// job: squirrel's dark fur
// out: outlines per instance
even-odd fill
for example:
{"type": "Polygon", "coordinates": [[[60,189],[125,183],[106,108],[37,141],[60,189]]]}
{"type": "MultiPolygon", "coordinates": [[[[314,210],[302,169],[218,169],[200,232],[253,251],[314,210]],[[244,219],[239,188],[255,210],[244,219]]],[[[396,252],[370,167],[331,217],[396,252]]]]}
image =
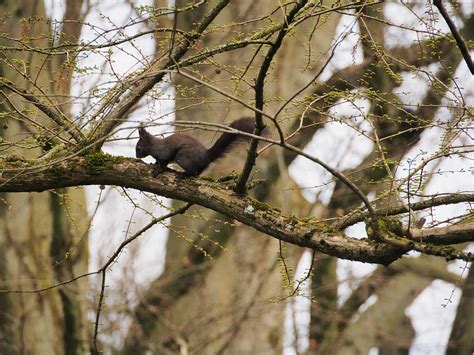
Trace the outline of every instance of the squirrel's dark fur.
{"type": "MultiPolygon", "coordinates": [[[[223,133],[211,148],[207,149],[195,138],[187,134],[181,133],[176,133],[164,138],[159,138],[149,133],[143,127],[139,127],[139,140],[136,146],[136,158],[142,158],[150,155],[156,159],[156,165],[153,171],[154,176],[165,170],[168,164],[175,161],[183,170],[186,176],[196,176],[202,173],[211,163],[225,155],[232,147],[235,143],[249,139],[246,136],[232,133],[223,133]]],[[[229,126],[234,129],[248,133],[253,133],[256,121],[252,118],[242,118],[232,122],[229,126]]]]}

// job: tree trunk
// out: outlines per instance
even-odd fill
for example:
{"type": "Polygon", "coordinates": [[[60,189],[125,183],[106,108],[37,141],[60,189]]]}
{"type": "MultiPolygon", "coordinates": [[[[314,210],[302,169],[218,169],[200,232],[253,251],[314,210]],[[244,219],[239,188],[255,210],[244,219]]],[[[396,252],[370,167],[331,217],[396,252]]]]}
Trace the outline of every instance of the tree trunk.
{"type": "Polygon", "coordinates": [[[474,353],[474,336],[473,338],[474,330],[474,269],[471,263],[467,277],[464,281],[464,284],[462,288],[462,295],[457,310],[446,353],[449,354],[453,354],[466,355],[474,353]]]}
{"type": "MultiPolygon", "coordinates": [[[[43,292],[34,291],[87,272],[88,262],[87,235],[88,219],[83,189],[62,189],[38,194],[5,194],[1,195],[0,214],[0,274],[2,292],[0,296],[0,353],[55,354],[78,354],[87,352],[89,346],[87,329],[90,325],[86,318],[87,306],[87,279],[43,292]]],[[[25,51],[13,53],[6,51],[0,63],[0,74],[24,89],[34,91],[37,84],[45,93],[53,94],[60,80],[68,89],[71,76],[55,77],[64,62],[38,53],[25,51]]],[[[13,38],[18,38],[27,43],[33,37],[37,46],[47,46],[51,33],[42,1],[7,1],[0,2],[0,13],[11,15],[3,24],[0,30],[13,38]]],[[[5,100],[0,111],[9,113],[2,121],[2,137],[21,143],[6,154],[20,154],[33,158],[40,156],[45,150],[34,141],[21,141],[25,136],[26,125],[19,123],[18,116],[5,100]]],[[[24,101],[12,94],[5,93],[20,111],[35,117],[36,122],[54,129],[54,125],[24,101]]],[[[11,42],[1,39],[2,45],[11,46],[11,42]]],[[[71,10],[68,15],[74,18],[77,14],[71,10]]],[[[82,1],[76,1],[80,8],[82,1]]],[[[43,134],[39,129],[36,134],[43,134]]]]}

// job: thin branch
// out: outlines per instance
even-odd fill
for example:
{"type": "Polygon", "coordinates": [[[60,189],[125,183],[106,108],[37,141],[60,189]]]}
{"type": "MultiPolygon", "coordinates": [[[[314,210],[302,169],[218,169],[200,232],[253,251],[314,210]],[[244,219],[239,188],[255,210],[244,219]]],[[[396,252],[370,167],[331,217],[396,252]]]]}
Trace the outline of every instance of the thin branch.
{"type": "Polygon", "coordinates": [[[229,93],[219,88],[218,87],[200,79],[180,69],[175,70],[170,70],[166,72],[171,73],[175,73],[202,85],[216,92],[221,95],[230,99],[238,103],[252,111],[257,114],[258,113],[270,119],[273,119],[273,116],[267,113],[262,110],[257,108],[252,105],[248,104],[244,101],[236,96],[229,93]]]}
{"type": "Polygon", "coordinates": [[[291,286],[291,276],[288,269],[283,252],[283,247],[282,242],[283,241],[279,240],[279,252],[278,252],[283,265],[285,270],[285,274],[287,278],[288,284],[288,286],[291,286]]]}
{"type": "Polygon", "coordinates": [[[118,257],[124,248],[129,244],[136,239],[146,231],[156,224],[173,217],[178,214],[182,214],[193,205],[189,203],[184,206],[176,210],[165,215],[163,215],[157,218],[153,218],[150,222],[132,236],[123,242],[119,246],[114,253],[101,268],[95,271],[80,275],[76,277],[58,283],[53,285],[38,289],[28,290],[1,290],[0,288],[0,293],[35,293],[48,291],[71,283],[79,280],[83,278],[99,274],[107,270],[107,269],[118,257]]]}
{"type": "MultiPolygon", "coordinates": [[[[264,105],[264,91],[265,79],[273,59],[281,46],[284,38],[288,32],[290,25],[300,10],[305,7],[307,0],[302,0],[295,5],[286,17],[281,30],[280,30],[276,39],[269,49],[260,68],[255,85],[255,106],[258,110],[262,110],[264,105]]],[[[235,188],[236,193],[240,194],[244,194],[247,189],[246,184],[249,178],[257,156],[258,140],[252,139],[248,150],[246,162],[235,188]]],[[[255,116],[256,120],[255,135],[260,135],[265,127],[261,113],[256,112],[255,116]]]]}
{"type": "Polygon", "coordinates": [[[31,103],[61,127],[63,127],[74,139],[77,143],[81,142],[84,138],[84,136],[80,130],[72,122],[68,122],[62,118],[62,117],[41,101],[33,94],[24,89],[17,87],[16,84],[5,78],[0,78],[0,87],[3,86],[7,88],[11,91],[21,96],[27,100],[31,103]]]}
{"type": "MultiPolygon", "coordinates": [[[[416,251],[428,255],[443,257],[448,261],[459,259],[459,260],[470,261],[474,261],[474,254],[470,252],[466,252],[460,251],[450,246],[440,246],[424,242],[419,242],[406,238],[388,234],[379,233],[378,238],[384,242],[407,252],[410,251],[416,251]]],[[[474,241],[472,229],[468,235],[469,239],[468,241],[474,241]]]]}
{"type": "MultiPolygon", "coordinates": [[[[178,47],[175,54],[162,66],[162,70],[152,69],[159,74],[146,79],[135,82],[134,86],[126,85],[120,85],[116,90],[115,98],[117,98],[126,91],[130,89],[130,93],[113,109],[104,116],[97,125],[89,132],[88,139],[92,142],[97,142],[94,147],[97,151],[101,146],[100,138],[104,137],[114,130],[122,122],[121,118],[125,116],[134,105],[165,76],[167,70],[175,65],[187,52],[192,45],[197,42],[207,28],[217,16],[228,4],[231,0],[221,0],[210,12],[210,13],[201,20],[193,31],[188,32],[182,45],[178,47]]],[[[108,102],[97,111],[95,117],[103,113],[108,104],[115,103],[115,99],[108,102]]],[[[160,62],[159,58],[152,66],[152,68],[160,62]]]]}
{"type": "MultiPolygon", "coordinates": [[[[474,202],[474,194],[468,194],[452,193],[445,196],[438,196],[418,202],[412,203],[410,207],[410,211],[418,211],[438,206],[468,202],[474,202]]],[[[363,221],[370,215],[366,212],[352,212],[342,217],[338,221],[333,224],[333,227],[342,230],[350,226],[363,221]]],[[[393,207],[379,209],[375,211],[375,216],[391,216],[410,212],[406,206],[395,206],[393,207]]]]}
{"type": "Polygon", "coordinates": [[[90,51],[112,47],[120,45],[150,34],[158,33],[175,32],[183,35],[187,33],[178,29],[166,28],[157,28],[150,30],[141,32],[118,40],[96,45],[91,44],[95,39],[90,41],[87,43],[82,42],[78,44],[63,44],[56,46],[41,48],[31,46],[20,39],[6,38],[6,39],[19,42],[24,47],[6,46],[0,46],[0,50],[5,51],[22,51],[35,52],[47,55],[66,55],[74,53],[78,53],[84,51],[90,51]],[[67,48],[65,51],[59,51],[63,48],[67,48]]]}
{"type": "Polygon", "coordinates": [[[97,339],[98,341],[99,324],[100,316],[103,304],[103,301],[105,294],[106,272],[105,269],[101,271],[102,276],[101,281],[101,288],[100,290],[98,303],[96,316],[94,328],[93,341],[92,341],[94,349],[94,354],[99,354],[99,349],[97,339]]]}
{"type": "Polygon", "coordinates": [[[459,32],[454,23],[447,12],[443,4],[442,0],[433,0],[433,4],[437,7],[440,13],[446,22],[453,36],[468,67],[472,75],[474,75],[474,65],[471,57],[466,43],[459,32]]]}
{"type": "MultiPolygon", "coordinates": [[[[5,98],[9,104],[14,110],[17,114],[21,116],[24,120],[30,123],[34,126],[41,130],[48,132],[50,134],[47,138],[52,141],[55,137],[56,138],[60,141],[61,141],[65,144],[69,144],[71,143],[67,140],[63,138],[58,134],[60,132],[55,132],[55,131],[37,122],[28,116],[26,115],[18,108],[16,106],[8,96],[3,90],[0,90],[0,92],[5,98]]],[[[33,132],[29,126],[25,124],[25,126],[29,128],[30,135],[34,133],[33,132]]]]}
{"type": "Polygon", "coordinates": [[[186,205],[172,212],[157,218],[153,218],[150,222],[133,235],[121,243],[114,253],[103,266],[102,268],[97,271],[97,272],[102,274],[101,285],[101,289],[98,302],[96,318],[94,330],[93,343],[96,353],[99,353],[98,349],[97,340],[99,327],[100,313],[101,313],[105,290],[106,272],[108,268],[119,256],[124,248],[129,244],[139,237],[146,231],[156,224],[179,214],[182,214],[189,209],[192,205],[192,203],[187,203],[186,205]]]}

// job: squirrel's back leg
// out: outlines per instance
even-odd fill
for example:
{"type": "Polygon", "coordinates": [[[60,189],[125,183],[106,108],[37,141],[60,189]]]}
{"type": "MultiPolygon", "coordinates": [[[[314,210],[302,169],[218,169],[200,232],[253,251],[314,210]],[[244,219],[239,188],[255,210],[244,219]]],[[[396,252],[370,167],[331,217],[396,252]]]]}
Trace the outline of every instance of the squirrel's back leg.
{"type": "Polygon", "coordinates": [[[188,151],[182,150],[176,156],[175,161],[179,166],[183,168],[185,172],[184,175],[187,176],[197,176],[201,174],[205,170],[209,164],[207,159],[206,152],[204,152],[204,155],[196,155],[196,151],[192,150],[188,151]]]}

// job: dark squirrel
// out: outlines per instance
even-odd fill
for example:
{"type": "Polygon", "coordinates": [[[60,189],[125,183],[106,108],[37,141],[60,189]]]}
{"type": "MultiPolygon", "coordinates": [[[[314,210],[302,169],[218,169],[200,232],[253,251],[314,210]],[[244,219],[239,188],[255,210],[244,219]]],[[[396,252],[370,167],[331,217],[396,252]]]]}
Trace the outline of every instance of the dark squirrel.
{"type": "MultiPolygon", "coordinates": [[[[207,149],[195,138],[187,134],[181,133],[176,133],[164,138],[156,137],[146,131],[144,127],[139,127],[139,140],[136,146],[136,158],[143,158],[149,155],[156,159],[153,175],[155,176],[166,170],[168,164],[175,161],[184,171],[184,176],[198,176],[213,162],[222,157],[231,150],[234,145],[239,142],[249,140],[248,136],[224,132],[217,140],[211,148],[207,149]]],[[[229,126],[234,129],[248,133],[253,133],[255,126],[255,120],[252,118],[241,118],[232,122],[229,126]]]]}

